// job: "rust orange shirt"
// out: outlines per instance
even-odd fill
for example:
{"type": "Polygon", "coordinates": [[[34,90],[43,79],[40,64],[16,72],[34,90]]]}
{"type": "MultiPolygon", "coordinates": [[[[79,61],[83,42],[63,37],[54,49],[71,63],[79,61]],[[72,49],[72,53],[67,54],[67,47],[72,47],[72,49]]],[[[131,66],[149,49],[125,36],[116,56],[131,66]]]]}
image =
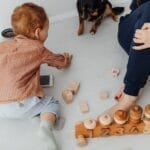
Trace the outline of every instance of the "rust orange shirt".
{"type": "Polygon", "coordinates": [[[14,101],[22,100],[28,97],[33,96],[37,96],[42,97],[44,96],[44,92],[41,86],[40,85],[40,65],[44,63],[46,63],[50,66],[55,67],[61,69],[61,68],[65,68],[68,64],[68,58],[65,57],[65,55],[57,54],[55,54],[51,52],[44,47],[42,43],[36,40],[29,39],[26,37],[21,35],[17,35],[14,39],[6,41],[0,43],[0,103],[6,103],[14,101]]]}

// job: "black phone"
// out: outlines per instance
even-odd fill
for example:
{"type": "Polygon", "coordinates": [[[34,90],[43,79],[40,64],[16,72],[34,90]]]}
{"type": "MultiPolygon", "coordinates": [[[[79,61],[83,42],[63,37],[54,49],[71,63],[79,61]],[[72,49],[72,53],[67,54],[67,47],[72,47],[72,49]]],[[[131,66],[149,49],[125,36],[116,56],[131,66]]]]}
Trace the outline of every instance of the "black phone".
{"type": "Polygon", "coordinates": [[[54,86],[54,76],[52,75],[41,75],[40,78],[40,82],[41,86],[45,87],[46,88],[54,86]]]}

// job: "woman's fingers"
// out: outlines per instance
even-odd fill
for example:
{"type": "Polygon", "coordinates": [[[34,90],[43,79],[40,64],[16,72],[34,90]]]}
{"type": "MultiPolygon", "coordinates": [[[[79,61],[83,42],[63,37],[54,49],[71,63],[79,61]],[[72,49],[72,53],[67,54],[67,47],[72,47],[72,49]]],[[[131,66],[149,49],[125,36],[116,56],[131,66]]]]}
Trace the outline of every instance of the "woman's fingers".
{"type": "Polygon", "coordinates": [[[134,34],[135,38],[140,39],[142,37],[143,31],[141,30],[136,30],[135,35],[134,34]]]}
{"type": "Polygon", "coordinates": [[[144,43],[143,40],[135,38],[133,38],[133,40],[135,43],[142,44],[144,43]]]}
{"type": "Polygon", "coordinates": [[[137,39],[139,39],[143,36],[140,34],[135,34],[134,37],[137,39]]]}
{"type": "Polygon", "coordinates": [[[135,32],[135,34],[133,40],[136,44],[142,44],[138,46],[133,46],[133,49],[137,50],[141,50],[145,49],[150,48],[150,23],[145,23],[142,28],[143,29],[137,29],[135,32]]]}
{"type": "Polygon", "coordinates": [[[144,23],[144,26],[143,24],[142,30],[150,29],[150,23],[144,23]]]}
{"type": "Polygon", "coordinates": [[[142,34],[143,31],[139,29],[137,29],[135,33],[138,34],[142,34]]]}
{"type": "Polygon", "coordinates": [[[135,50],[142,50],[148,48],[147,45],[143,44],[145,45],[135,46],[131,47],[135,50]]]}

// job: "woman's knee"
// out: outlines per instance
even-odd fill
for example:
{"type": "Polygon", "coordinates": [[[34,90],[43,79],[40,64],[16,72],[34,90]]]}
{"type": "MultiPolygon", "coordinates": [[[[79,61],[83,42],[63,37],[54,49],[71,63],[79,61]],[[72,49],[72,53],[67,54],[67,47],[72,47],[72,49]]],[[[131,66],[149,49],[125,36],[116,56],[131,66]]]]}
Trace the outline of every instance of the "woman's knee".
{"type": "Polygon", "coordinates": [[[150,8],[150,1],[147,2],[142,5],[145,5],[146,9],[150,8]]]}
{"type": "Polygon", "coordinates": [[[150,1],[149,1],[145,3],[141,6],[141,9],[143,9],[144,16],[149,16],[150,18],[150,1]]]}
{"type": "Polygon", "coordinates": [[[127,53],[129,53],[130,47],[130,46],[122,33],[123,33],[122,29],[119,29],[118,32],[118,41],[120,45],[125,51],[127,53]]]}

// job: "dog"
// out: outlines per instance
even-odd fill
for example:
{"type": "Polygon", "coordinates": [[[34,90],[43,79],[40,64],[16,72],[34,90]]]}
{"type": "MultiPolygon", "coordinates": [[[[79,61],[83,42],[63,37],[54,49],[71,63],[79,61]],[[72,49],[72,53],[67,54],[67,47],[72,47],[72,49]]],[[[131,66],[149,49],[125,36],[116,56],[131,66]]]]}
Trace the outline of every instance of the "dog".
{"type": "Polygon", "coordinates": [[[97,31],[98,26],[100,25],[104,17],[108,17],[109,16],[115,21],[117,21],[117,16],[123,12],[124,11],[124,7],[115,7],[113,8],[111,3],[107,0],[77,0],[76,6],[77,8],[79,18],[79,22],[78,35],[82,35],[84,31],[84,20],[92,22],[92,25],[90,31],[90,32],[93,36],[97,31]]]}

